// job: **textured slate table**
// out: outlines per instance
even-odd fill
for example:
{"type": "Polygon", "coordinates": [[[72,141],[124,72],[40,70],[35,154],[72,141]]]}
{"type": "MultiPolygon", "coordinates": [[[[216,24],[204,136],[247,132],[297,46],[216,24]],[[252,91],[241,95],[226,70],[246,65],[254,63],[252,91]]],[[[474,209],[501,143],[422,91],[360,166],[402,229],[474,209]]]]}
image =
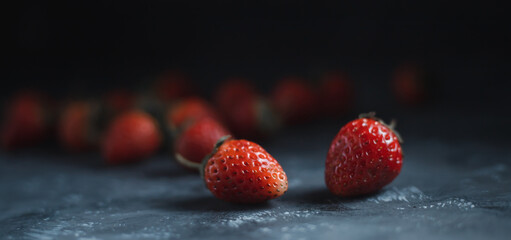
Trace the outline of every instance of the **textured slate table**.
{"type": "Polygon", "coordinates": [[[200,178],[192,173],[185,171],[167,156],[161,154],[140,165],[112,168],[102,167],[100,155],[94,154],[76,156],[40,150],[33,150],[15,154],[0,153],[0,237],[6,239],[243,239],[375,239],[507,239],[511,233],[511,182],[509,141],[495,141],[480,139],[492,131],[506,125],[506,119],[495,125],[491,118],[477,117],[472,120],[486,126],[465,136],[447,137],[464,130],[447,127],[430,129],[421,127],[443,119],[417,117],[412,119],[405,119],[402,134],[407,139],[404,145],[405,158],[402,173],[395,181],[377,194],[355,199],[342,199],[331,195],[326,189],[323,179],[324,158],[329,144],[341,124],[319,124],[301,129],[288,129],[261,144],[281,162],[289,177],[289,190],[282,198],[257,206],[234,205],[215,199],[205,187],[200,178]]]}

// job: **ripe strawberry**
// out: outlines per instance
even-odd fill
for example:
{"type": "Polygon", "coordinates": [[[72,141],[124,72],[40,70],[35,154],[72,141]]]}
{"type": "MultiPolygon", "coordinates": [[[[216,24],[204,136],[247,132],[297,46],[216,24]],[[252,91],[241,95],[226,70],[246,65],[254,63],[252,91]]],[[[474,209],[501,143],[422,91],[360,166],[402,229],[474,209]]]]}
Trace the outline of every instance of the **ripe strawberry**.
{"type": "Polygon", "coordinates": [[[179,135],[174,144],[176,159],[185,166],[189,167],[189,162],[200,164],[201,162],[213,149],[218,140],[222,137],[230,134],[222,125],[212,118],[202,118],[193,123],[179,135]]]}
{"type": "Polygon", "coordinates": [[[124,112],[134,107],[136,103],[136,96],[132,93],[126,90],[122,89],[116,89],[118,90],[111,91],[106,94],[104,98],[105,110],[111,115],[116,115],[120,113],[124,112]]]}
{"type": "Polygon", "coordinates": [[[104,143],[103,141],[103,155],[109,164],[119,164],[140,161],[156,152],[161,142],[161,138],[156,121],[149,115],[140,111],[134,110],[123,114],[114,119],[107,130],[104,143]]]}
{"type": "Polygon", "coordinates": [[[398,136],[393,132],[392,128],[375,118],[373,113],[369,118],[363,117],[350,122],[341,128],[339,132],[332,142],[326,159],[325,180],[327,186],[332,193],[345,197],[361,195],[371,193],[377,191],[394,180],[400,172],[403,158],[398,136]]]}
{"type": "Polygon", "coordinates": [[[409,106],[413,106],[418,105],[422,103],[426,100],[427,88],[427,81],[431,81],[430,77],[426,75],[425,71],[418,65],[413,63],[404,63],[395,70],[394,75],[392,81],[392,86],[396,99],[402,104],[409,106]]]}
{"type": "Polygon", "coordinates": [[[19,93],[13,97],[6,107],[6,111],[4,113],[1,135],[1,144],[4,149],[9,150],[14,150],[18,148],[29,146],[37,143],[43,139],[48,134],[51,121],[50,121],[52,113],[47,100],[42,94],[32,91],[25,91],[19,93]]]}
{"type": "Polygon", "coordinates": [[[232,132],[237,136],[244,137],[242,138],[256,139],[270,135],[279,125],[279,121],[274,111],[266,101],[259,97],[253,96],[255,97],[239,99],[236,103],[231,106],[231,110],[224,115],[224,119],[232,132]]]}
{"type": "Polygon", "coordinates": [[[77,152],[89,150],[97,146],[101,130],[101,110],[99,105],[93,102],[81,101],[76,101],[68,104],[64,109],[60,117],[58,124],[58,136],[61,143],[66,149],[72,152],[77,152]]]}
{"type": "Polygon", "coordinates": [[[156,95],[161,101],[166,102],[171,102],[183,98],[191,96],[194,94],[194,88],[190,82],[189,78],[181,72],[175,70],[171,71],[168,71],[161,75],[157,81],[155,87],[156,95]]]}
{"type": "Polygon", "coordinates": [[[288,124],[295,124],[308,122],[314,118],[317,113],[318,105],[319,100],[317,94],[313,91],[311,86],[307,85],[302,79],[296,78],[285,78],[277,84],[272,94],[272,103],[276,110],[281,116],[284,122],[288,124]]]}
{"type": "Polygon", "coordinates": [[[216,98],[217,105],[219,110],[222,115],[224,121],[232,132],[237,136],[252,139],[263,137],[274,131],[278,127],[279,122],[273,108],[261,97],[257,93],[252,85],[245,80],[237,79],[231,79],[222,85],[217,93],[216,98]]]}
{"type": "Polygon", "coordinates": [[[218,89],[215,95],[215,102],[221,114],[225,114],[231,111],[232,107],[239,101],[246,98],[253,98],[258,95],[256,89],[251,83],[244,79],[233,78],[224,82],[218,89]]]}
{"type": "Polygon", "coordinates": [[[229,140],[219,142],[216,147],[210,158],[205,162],[203,175],[208,189],[218,198],[229,202],[248,203],[258,203],[281,196],[286,192],[288,187],[287,176],[278,162],[258,144],[245,140],[229,140]]]}
{"type": "Polygon", "coordinates": [[[327,74],[323,77],[319,92],[320,92],[321,103],[324,113],[328,116],[337,117],[345,113],[353,107],[353,88],[352,83],[347,76],[347,75],[341,72],[332,72],[327,74]]]}
{"type": "Polygon", "coordinates": [[[174,132],[178,131],[184,127],[185,125],[193,123],[193,122],[201,119],[207,117],[218,119],[218,118],[214,110],[207,102],[202,99],[196,97],[192,97],[179,102],[170,108],[167,112],[167,124],[172,131],[174,132]]]}

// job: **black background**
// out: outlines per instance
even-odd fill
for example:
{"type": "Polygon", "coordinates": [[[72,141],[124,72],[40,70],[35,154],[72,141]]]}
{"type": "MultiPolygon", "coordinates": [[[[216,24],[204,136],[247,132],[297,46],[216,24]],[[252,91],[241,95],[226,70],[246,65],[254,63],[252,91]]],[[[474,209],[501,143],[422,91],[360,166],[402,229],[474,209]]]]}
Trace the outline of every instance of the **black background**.
{"type": "Polygon", "coordinates": [[[359,110],[392,108],[393,102],[388,85],[393,69],[404,61],[410,60],[425,63],[439,78],[437,107],[451,106],[466,111],[483,111],[489,108],[496,111],[506,107],[508,101],[509,57],[507,49],[510,33],[506,20],[507,11],[502,5],[491,2],[474,2],[452,3],[424,1],[281,1],[237,2],[221,1],[214,3],[207,1],[17,1],[3,7],[3,22],[6,26],[2,38],[7,39],[7,44],[3,43],[5,61],[2,72],[7,87],[1,88],[2,97],[8,96],[12,91],[26,86],[44,89],[55,94],[67,93],[81,89],[92,95],[119,86],[137,88],[148,84],[156,75],[169,68],[182,69],[190,74],[207,95],[219,81],[231,76],[243,76],[255,81],[265,91],[271,88],[271,83],[286,75],[299,75],[316,80],[325,70],[340,69],[348,72],[357,83],[359,110]]]}

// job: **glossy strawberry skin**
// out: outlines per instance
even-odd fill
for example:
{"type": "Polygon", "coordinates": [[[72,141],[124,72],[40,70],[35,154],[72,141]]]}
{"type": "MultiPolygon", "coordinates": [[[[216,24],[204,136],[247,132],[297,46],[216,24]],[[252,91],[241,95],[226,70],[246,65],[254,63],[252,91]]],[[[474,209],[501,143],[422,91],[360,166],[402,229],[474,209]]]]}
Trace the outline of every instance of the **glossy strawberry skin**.
{"type": "Polygon", "coordinates": [[[161,139],[156,121],[149,115],[140,111],[132,110],[121,115],[114,119],[107,130],[103,145],[103,154],[108,164],[120,164],[140,161],[150,156],[155,153],[160,145],[161,139]]]}
{"type": "Polygon", "coordinates": [[[341,72],[332,72],[327,74],[323,77],[322,82],[320,86],[320,93],[321,103],[323,111],[326,116],[336,117],[346,113],[348,111],[353,107],[353,88],[352,83],[349,79],[347,75],[341,72]]]}
{"type": "Polygon", "coordinates": [[[166,118],[167,118],[167,124],[170,126],[171,130],[179,130],[183,128],[186,124],[190,124],[194,122],[203,118],[210,118],[219,119],[213,108],[204,100],[196,97],[192,97],[184,100],[178,103],[174,106],[168,110],[166,118]]]}
{"type": "Polygon", "coordinates": [[[319,100],[315,91],[300,78],[285,78],[278,83],[272,93],[272,102],[275,109],[281,116],[284,122],[288,124],[299,124],[308,122],[315,118],[318,112],[318,104],[319,100]]]}
{"type": "Polygon", "coordinates": [[[48,133],[50,127],[49,125],[50,111],[48,107],[46,99],[40,93],[31,91],[23,91],[14,96],[7,107],[2,125],[1,140],[2,147],[7,150],[13,150],[35,144],[41,141],[48,133]]]}
{"type": "Polygon", "coordinates": [[[92,104],[84,101],[80,101],[78,102],[73,102],[67,105],[61,114],[58,126],[58,135],[61,143],[68,151],[77,152],[87,150],[92,148],[95,143],[96,143],[91,135],[91,133],[95,131],[92,129],[93,125],[94,112],[92,104]]]}
{"type": "Polygon", "coordinates": [[[215,145],[220,138],[230,134],[223,126],[214,119],[210,118],[202,118],[191,125],[179,135],[175,142],[175,152],[187,160],[192,162],[199,163],[209,154],[213,151],[215,145]]]}
{"type": "Polygon", "coordinates": [[[400,144],[397,137],[391,129],[376,120],[366,118],[362,118],[350,122],[342,128],[332,142],[326,158],[325,179],[326,184],[329,190],[336,195],[347,197],[372,193],[377,191],[394,180],[400,172],[403,158],[400,144]]]}
{"type": "Polygon", "coordinates": [[[257,203],[276,198],[282,195],[286,192],[288,187],[287,176],[278,162],[260,146],[252,142],[244,140],[227,140],[218,149],[214,155],[210,158],[206,164],[204,172],[204,179],[209,190],[218,198],[229,202],[244,203],[257,203]]]}

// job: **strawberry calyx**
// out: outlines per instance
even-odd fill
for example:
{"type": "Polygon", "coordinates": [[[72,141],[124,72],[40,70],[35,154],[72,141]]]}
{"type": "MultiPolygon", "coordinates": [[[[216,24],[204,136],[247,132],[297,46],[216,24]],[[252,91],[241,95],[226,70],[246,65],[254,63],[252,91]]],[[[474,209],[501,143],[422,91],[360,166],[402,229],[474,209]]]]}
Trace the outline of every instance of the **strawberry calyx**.
{"type": "Polygon", "coordinates": [[[207,163],[209,159],[212,156],[217,152],[219,147],[227,140],[231,138],[231,136],[230,135],[226,135],[222,137],[215,143],[215,145],[213,149],[209,154],[204,157],[200,163],[194,162],[187,159],[180,154],[179,153],[175,153],[175,157],[178,162],[183,165],[189,168],[198,170],[200,174],[201,178],[204,178],[204,170],[207,163]]]}
{"type": "Polygon", "coordinates": [[[370,112],[366,113],[363,113],[359,114],[359,119],[362,118],[366,118],[374,120],[378,122],[391,130],[395,134],[398,139],[399,143],[403,143],[404,141],[398,131],[395,130],[397,123],[398,122],[394,119],[391,120],[390,124],[385,123],[381,118],[376,117],[376,113],[374,112],[370,112]]]}
{"type": "Polygon", "coordinates": [[[207,155],[203,158],[201,162],[198,170],[202,179],[204,179],[205,169],[206,165],[208,161],[218,150],[223,143],[232,138],[232,136],[230,135],[226,135],[222,137],[216,142],[216,143],[212,151],[207,155]]]}

